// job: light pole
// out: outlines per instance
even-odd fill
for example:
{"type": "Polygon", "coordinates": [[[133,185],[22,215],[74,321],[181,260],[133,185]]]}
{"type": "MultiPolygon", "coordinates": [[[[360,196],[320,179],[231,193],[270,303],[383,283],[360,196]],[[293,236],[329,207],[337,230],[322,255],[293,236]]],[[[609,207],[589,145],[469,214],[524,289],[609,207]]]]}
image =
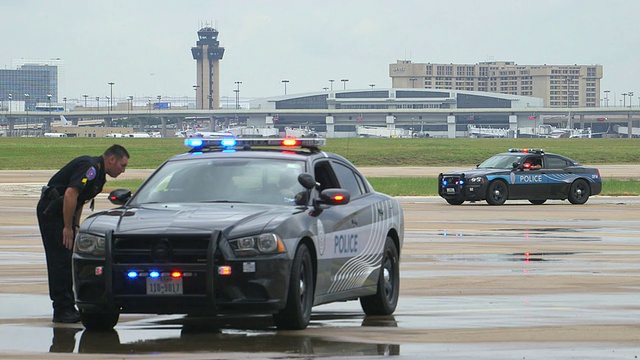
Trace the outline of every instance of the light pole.
{"type": "Polygon", "coordinates": [[[630,91],[628,92],[629,100],[629,106],[631,109],[632,105],[632,97],[634,94],[634,92],[630,91]]]}
{"type": "Polygon", "coordinates": [[[237,87],[234,91],[235,93],[236,91],[236,109],[238,109],[240,108],[239,101],[240,85],[243,83],[240,81],[236,81],[233,83],[235,83],[237,87]]]}
{"type": "Polygon", "coordinates": [[[8,94],[9,106],[9,114],[11,117],[12,107],[12,94],[10,93],[8,94]]]}
{"type": "Polygon", "coordinates": [[[375,86],[375,84],[369,84],[369,86],[373,89],[375,86]]]}
{"type": "Polygon", "coordinates": [[[100,99],[98,95],[95,99],[96,100],[97,108],[97,112],[100,112],[100,106],[99,99],[100,99]]]}
{"type": "Polygon", "coordinates": [[[329,88],[327,87],[323,87],[324,92],[325,91],[329,90],[329,88]]]}
{"type": "Polygon", "coordinates": [[[284,84],[284,95],[288,94],[287,93],[287,83],[289,83],[289,80],[284,80],[280,81],[284,84]]]}
{"type": "Polygon", "coordinates": [[[87,103],[87,99],[88,95],[86,94],[81,95],[84,97],[84,108],[86,109],[84,109],[86,112],[87,103]]]}
{"type": "Polygon", "coordinates": [[[333,91],[333,82],[336,80],[332,79],[331,79],[329,80],[330,84],[330,90],[333,91]]]}
{"type": "Polygon", "coordinates": [[[410,87],[414,88],[415,86],[415,81],[417,81],[417,78],[412,78],[408,79],[412,82],[411,83],[412,86],[410,87]]]}
{"type": "Polygon", "coordinates": [[[626,99],[627,93],[622,93],[623,97],[623,106],[621,107],[626,107],[626,99]]]}
{"type": "Polygon", "coordinates": [[[24,95],[25,99],[25,103],[26,119],[26,126],[25,128],[27,137],[29,134],[29,127],[28,108],[28,100],[30,95],[25,93],[24,95]]]}
{"type": "Polygon", "coordinates": [[[609,98],[608,97],[610,90],[606,90],[604,91],[605,95],[605,107],[608,107],[609,98]]]}
{"type": "Polygon", "coordinates": [[[105,96],[105,97],[107,100],[107,106],[108,114],[110,114],[110,110],[111,98],[110,96],[105,96]]]}
{"type": "Polygon", "coordinates": [[[64,107],[63,112],[66,112],[67,100],[67,98],[65,97],[63,97],[64,107]]]}
{"type": "Polygon", "coordinates": [[[346,79],[341,79],[341,80],[343,83],[343,90],[346,90],[346,83],[350,80],[346,79]]]}
{"type": "Polygon", "coordinates": [[[110,91],[109,106],[109,110],[112,111],[113,95],[113,85],[116,83],[112,82],[107,83],[110,85],[110,91]]]}

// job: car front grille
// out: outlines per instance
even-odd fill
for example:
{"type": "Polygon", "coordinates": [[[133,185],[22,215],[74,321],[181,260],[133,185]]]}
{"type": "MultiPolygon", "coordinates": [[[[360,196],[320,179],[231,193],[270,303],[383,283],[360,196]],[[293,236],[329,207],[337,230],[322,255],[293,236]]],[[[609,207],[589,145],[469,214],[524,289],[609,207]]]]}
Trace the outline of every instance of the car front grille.
{"type": "Polygon", "coordinates": [[[139,236],[114,236],[112,243],[112,264],[153,264],[172,263],[195,264],[202,264],[206,263],[211,239],[210,235],[143,235],[139,236]]]}

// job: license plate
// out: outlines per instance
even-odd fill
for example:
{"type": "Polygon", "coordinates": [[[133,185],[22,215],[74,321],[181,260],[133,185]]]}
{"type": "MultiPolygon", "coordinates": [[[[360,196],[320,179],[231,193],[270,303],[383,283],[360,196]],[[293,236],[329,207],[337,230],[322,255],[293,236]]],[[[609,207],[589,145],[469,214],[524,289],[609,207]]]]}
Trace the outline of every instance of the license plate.
{"type": "Polygon", "coordinates": [[[183,279],[181,278],[164,277],[154,278],[148,277],[146,280],[146,291],[147,295],[179,295],[183,294],[183,279]]]}
{"type": "Polygon", "coordinates": [[[455,189],[453,188],[446,188],[446,192],[449,193],[455,193],[455,189]]]}

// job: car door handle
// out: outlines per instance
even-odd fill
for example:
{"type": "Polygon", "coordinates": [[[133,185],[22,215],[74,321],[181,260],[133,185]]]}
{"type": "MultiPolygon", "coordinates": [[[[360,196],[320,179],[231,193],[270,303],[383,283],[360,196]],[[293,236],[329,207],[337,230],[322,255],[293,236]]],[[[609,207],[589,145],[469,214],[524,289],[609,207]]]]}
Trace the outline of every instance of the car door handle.
{"type": "Polygon", "coordinates": [[[352,217],[351,222],[354,226],[358,226],[358,220],[357,218],[353,218],[352,217]]]}
{"type": "Polygon", "coordinates": [[[379,215],[382,216],[384,216],[384,211],[381,209],[379,209],[377,210],[379,215]]]}

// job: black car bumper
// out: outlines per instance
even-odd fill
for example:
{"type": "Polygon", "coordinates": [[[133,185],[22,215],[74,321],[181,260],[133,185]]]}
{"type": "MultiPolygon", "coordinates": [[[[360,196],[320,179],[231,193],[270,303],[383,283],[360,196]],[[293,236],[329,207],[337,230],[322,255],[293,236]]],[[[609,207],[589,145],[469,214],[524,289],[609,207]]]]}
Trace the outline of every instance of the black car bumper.
{"type": "Polygon", "coordinates": [[[464,176],[465,175],[454,175],[440,174],[438,178],[438,195],[445,199],[465,201],[477,201],[485,199],[487,187],[486,182],[480,183],[468,183],[464,176]]]}
{"type": "Polygon", "coordinates": [[[234,258],[229,252],[205,245],[202,251],[192,249],[179,251],[174,249],[172,259],[181,261],[150,262],[144,252],[125,248],[108,251],[104,259],[73,254],[73,273],[77,307],[82,310],[93,312],[143,313],[156,314],[214,314],[237,313],[275,313],[286,305],[291,261],[286,254],[282,254],[248,258],[234,258]],[[154,270],[162,275],[157,278],[151,277],[154,270]],[[180,278],[170,277],[176,271],[180,278]]]}

